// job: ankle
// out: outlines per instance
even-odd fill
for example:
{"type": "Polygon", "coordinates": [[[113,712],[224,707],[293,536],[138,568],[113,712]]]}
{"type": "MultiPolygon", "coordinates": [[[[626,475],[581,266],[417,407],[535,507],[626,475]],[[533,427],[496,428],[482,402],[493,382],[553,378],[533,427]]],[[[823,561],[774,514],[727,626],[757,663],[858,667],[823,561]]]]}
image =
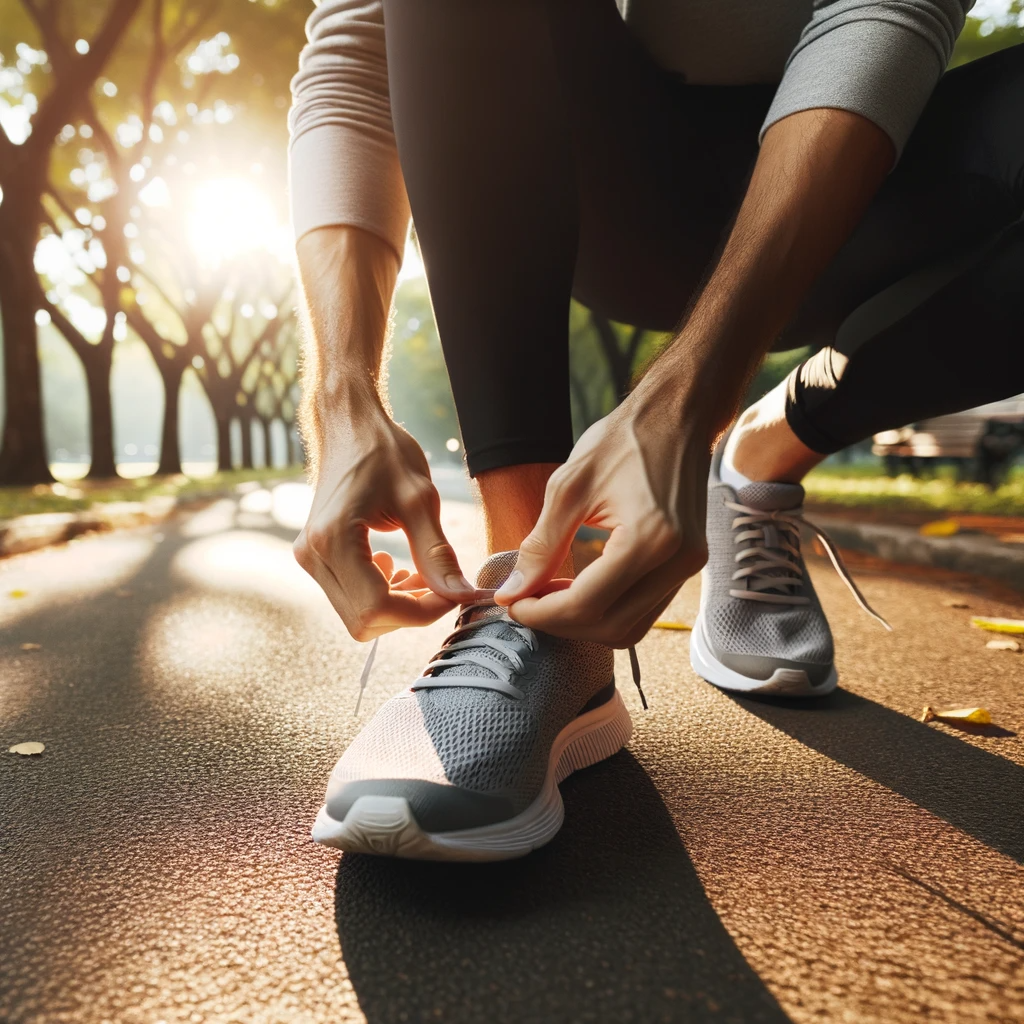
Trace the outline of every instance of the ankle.
{"type": "Polygon", "coordinates": [[[754,481],[770,481],[790,483],[799,483],[807,473],[826,457],[802,444],[789,426],[784,413],[785,381],[742,414],[729,438],[726,456],[737,473],[754,481]]]}
{"type": "MultiPolygon", "coordinates": [[[[489,554],[517,549],[536,523],[542,509],[547,481],[558,465],[553,462],[509,466],[483,472],[475,478],[484,515],[487,549],[489,554]]],[[[574,577],[572,551],[559,571],[561,577],[574,577]]]]}

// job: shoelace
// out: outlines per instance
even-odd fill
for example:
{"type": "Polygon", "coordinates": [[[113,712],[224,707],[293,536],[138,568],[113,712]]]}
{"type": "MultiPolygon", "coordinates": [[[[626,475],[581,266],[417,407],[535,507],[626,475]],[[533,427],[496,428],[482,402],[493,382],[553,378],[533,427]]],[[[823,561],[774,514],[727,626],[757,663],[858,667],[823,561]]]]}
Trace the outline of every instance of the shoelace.
{"type": "MultiPolygon", "coordinates": [[[[518,645],[512,641],[490,636],[479,635],[480,628],[495,621],[495,617],[486,617],[471,621],[464,621],[471,612],[496,606],[490,601],[465,606],[457,622],[457,629],[447,637],[440,650],[423,670],[423,675],[410,686],[413,691],[450,687],[465,687],[495,690],[515,699],[524,699],[524,693],[511,682],[514,676],[525,672],[526,665],[518,645]],[[461,675],[445,676],[431,675],[433,671],[464,665],[482,667],[494,675],[461,675]],[[495,659],[479,652],[486,649],[497,652],[504,660],[495,659]]],[[[536,635],[531,629],[505,617],[502,623],[520,637],[531,654],[537,649],[536,635]]]]}
{"type": "Polygon", "coordinates": [[[809,605],[810,599],[794,592],[802,586],[804,573],[799,563],[800,528],[808,526],[820,541],[835,569],[862,609],[891,632],[893,628],[866,600],[847,569],[835,544],[825,531],[804,517],[802,508],[768,511],[726,501],[726,507],[740,514],[732,522],[735,544],[752,541],[752,545],[738,552],[734,559],[740,566],[732,575],[733,582],[745,581],[747,589],[730,589],[729,594],[734,598],[787,605],[809,605]]]}
{"type": "MultiPolygon", "coordinates": [[[[492,601],[465,606],[457,621],[457,628],[447,638],[410,689],[414,691],[448,687],[464,687],[490,689],[517,700],[526,696],[512,681],[515,676],[526,671],[526,665],[522,653],[513,641],[491,636],[479,636],[479,628],[495,621],[493,617],[485,617],[469,622],[464,621],[472,611],[497,607],[492,601]],[[474,665],[494,674],[442,676],[431,674],[436,670],[454,667],[460,665],[474,665]],[[504,661],[473,652],[488,648],[500,654],[504,661]]],[[[354,715],[358,715],[364,691],[368,682],[380,637],[373,641],[362,670],[354,715]]],[[[506,617],[503,623],[520,637],[530,653],[537,649],[537,638],[533,630],[506,617]]],[[[632,676],[644,709],[649,707],[641,685],[640,669],[635,647],[631,646],[629,652],[632,676]]]]}

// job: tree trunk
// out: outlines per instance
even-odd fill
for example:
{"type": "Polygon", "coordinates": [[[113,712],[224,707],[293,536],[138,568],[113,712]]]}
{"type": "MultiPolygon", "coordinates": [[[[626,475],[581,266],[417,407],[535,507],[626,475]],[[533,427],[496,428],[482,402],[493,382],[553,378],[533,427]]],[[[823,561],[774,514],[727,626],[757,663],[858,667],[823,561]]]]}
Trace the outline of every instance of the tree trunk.
{"type": "Polygon", "coordinates": [[[218,415],[216,419],[217,427],[217,445],[218,471],[224,472],[233,470],[231,447],[231,441],[230,418],[218,415]]]}
{"type": "Polygon", "coordinates": [[[0,450],[0,485],[23,485],[52,482],[53,478],[49,469],[45,438],[41,372],[38,352],[37,329],[34,318],[39,285],[33,263],[34,247],[34,221],[11,214],[24,208],[11,189],[0,209],[12,211],[5,217],[0,215],[0,320],[3,336],[5,392],[5,421],[0,450]]]}
{"type": "Polygon", "coordinates": [[[253,456],[253,420],[251,416],[247,414],[242,414],[239,419],[241,430],[241,467],[244,469],[254,469],[253,456]]]}
{"type": "Polygon", "coordinates": [[[170,366],[162,374],[165,391],[165,405],[162,428],[160,458],[157,473],[161,475],[176,475],[182,472],[180,457],[179,424],[179,396],[183,370],[182,366],[170,366]]]}
{"type": "Polygon", "coordinates": [[[272,435],[272,419],[261,418],[264,442],[264,464],[265,468],[273,468],[272,435]]]}
{"type": "Polygon", "coordinates": [[[90,410],[89,415],[92,459],[88,475],[88,479],[111,479],[117,476],[114,448],[114,432],[110,383],[112,359],[112,352],[98,345],[95,351],[90,353],[88,359],[83,361],[86,376],[90,410]]]}

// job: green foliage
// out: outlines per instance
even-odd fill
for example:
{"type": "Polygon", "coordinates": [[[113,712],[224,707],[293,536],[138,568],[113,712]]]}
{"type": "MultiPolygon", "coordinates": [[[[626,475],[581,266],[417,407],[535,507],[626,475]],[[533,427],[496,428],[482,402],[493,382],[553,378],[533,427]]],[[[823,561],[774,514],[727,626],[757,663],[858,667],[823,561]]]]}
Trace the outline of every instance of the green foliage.
{"type": "Polygon", "coordinates": [[[1012,0],[1006,6],[1006,13],[1003,17],[983,19],[976,17],[969,17],[956,45],[950,64],[951,68],[967,63],[978,58],[1005,48],[1024,42],[1024,0],[1012,0]]]}
{"type": "Polygon", "coordinates": [[[938,514],[975,513],[1005,515],[1024,515],[1024,468],[1015,469],[1003,485],[993,491],[981,484],[959,483],[944,474],[925,481],[906,474],[893,478],[882,475],[877,466],[851,467],[826,465],[812,472],[803,482],[810,500],[816,503],[834,505],[840,508],[880,508],[904,511],[924,511],[938,514]]]}
{"type": "Polygon", "coordinates": [[[0,487],[0,521],[18,516],[42,513],[83,511],[96,504],[145,500],[152,497],[172,496],[182,499],[210,497],[233,493],[238,484],[253,482],[268,483],[301,478],[298,472],[274,468],[263,468],[215,473],[204,477],[189,477],[183,474],[170,477],[142,477],[122,481],[114,485],[95,485],[85,480],[30,487],[0,487]]]}
{"type": "Polygon", "coordinates": [[[393,335],[391,339],[388,379],[389,397],[395,419],[405,427],[430,454],[434,463],[461,460],[461,450],[451,454],[446,447],[448,439],[461,437],[445,363],[431,307],[425,278],[414,278],[402,283],[396,293],[393,335]]]}

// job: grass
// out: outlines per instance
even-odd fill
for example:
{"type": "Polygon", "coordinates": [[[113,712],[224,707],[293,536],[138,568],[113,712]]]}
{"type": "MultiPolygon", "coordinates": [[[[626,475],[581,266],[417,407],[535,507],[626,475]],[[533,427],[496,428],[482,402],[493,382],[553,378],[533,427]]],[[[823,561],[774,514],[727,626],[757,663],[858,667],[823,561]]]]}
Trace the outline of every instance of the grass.
{"type": "Polygon", "coordinates": [[[198,478],[191,478],[184,475],[103,481],[78,481],[20,488],[0,488],[0,520],[31,514],[54,512],[72,512],[86,509],[97,503],[140,501],[156,496],[194,497],[229,490],[241,483],[254,481],[258,482],[300,476],[302,471],[297,467],[269,469],[235,470],[198,478]]]}
{"type": "MultiPolygon", "coordinates": [[[[925,479],[904,475],[893,479],[884,475],[877,463],[824,464],[804,480],[811,502],[849,508],[889,509],[896,511],[935,513],[936,517],[960,513],[1024,516],[1024,467],[1014,468],[1005,484],[993,491],[979,484],[957,483],[948,471],[940,470],[933,478],[925,479]]],[[[27,514],[84,510],[97,502],[140,501],[153,496],[170,495],[185,498],[229,490],[240,483],[300,476],[301,469],[237,470],[200,478],[176,476],[46,485],[29,488],[0,488],[0,520],[27,514]]]]}
{"type": "Polygon", "coordinates": [[[993,491],[979,484],[956,482],[949,471],[940,470],[934,477],[924,479],[906,475],[893,478],[884,475],[876,464],[866,463],[850,465],[838,464],[820,466],[803,481],[809,497],[813,502],[851,508],[871,508],[913,512],[933,512],[938,516],[963,513],[1024,516],[1024,467],[1016,467],[1002,486],[993,491]]]}

